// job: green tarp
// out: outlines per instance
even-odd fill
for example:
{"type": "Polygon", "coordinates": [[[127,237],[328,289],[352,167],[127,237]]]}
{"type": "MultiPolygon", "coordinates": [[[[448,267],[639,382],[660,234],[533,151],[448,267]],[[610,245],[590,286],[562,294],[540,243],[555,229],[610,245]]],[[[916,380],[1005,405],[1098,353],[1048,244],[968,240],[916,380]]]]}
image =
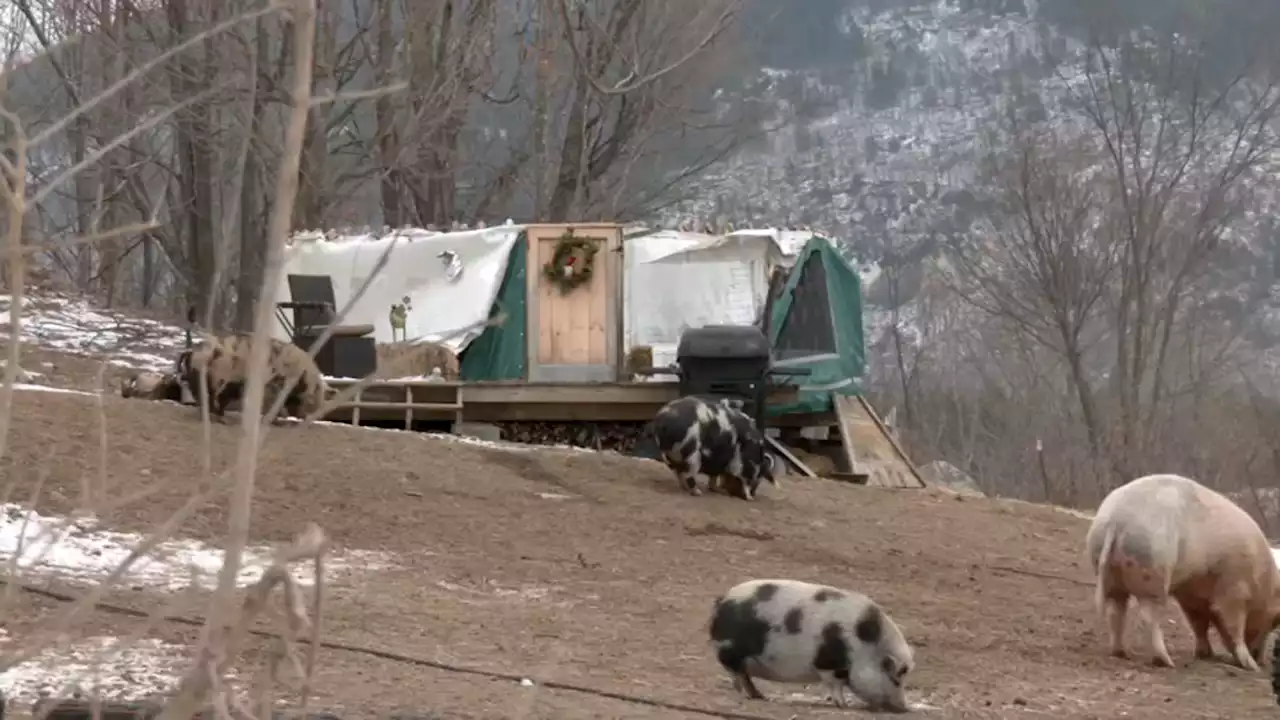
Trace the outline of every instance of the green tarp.
{"type": "Polygon", "coordinates": [[[781,367],[810,369],[810,375],[786,379],[800,387],[798,402],[767,407],[767,415],[828,412],[833,409],[832,394],[858,395],[862,389],[860,383],[865,370],[865,351],[860,278],[827,239],[813,235],[801,250],[781,294],[774,302],[770,327],[770,341],[775,353],[775,363],[781,367]],[[815,331],[815,324],[825,320],[832,330],[826,337],[834,340],[834,348],[818,348],[813,340],[824,333],[815,331]],[[812,347],[811,361],[797,354],[796,348],[812,347]],[[804,320],[789,328],[788,323],[802,315],[804,320]]]}
{"type": "Polygon", "coordinates": [[[527,235],[522,231],[511,247],[506,269],[490,317],[505,311],[506,319],[502,325],[489,327],[462,352],[459,372],[463,381],[522,380],[526,375],[527,354],[526,347],[526,299],[527,235]]]}

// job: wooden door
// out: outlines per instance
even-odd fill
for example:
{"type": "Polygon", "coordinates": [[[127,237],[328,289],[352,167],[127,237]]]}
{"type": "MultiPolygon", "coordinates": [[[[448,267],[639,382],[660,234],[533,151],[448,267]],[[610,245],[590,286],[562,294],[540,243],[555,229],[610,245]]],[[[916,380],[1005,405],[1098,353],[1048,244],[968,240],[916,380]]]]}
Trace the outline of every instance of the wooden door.
{"type": "Polygon", "coordinates": [[[528,250],[528,355],[529,380],[536,382],[614,382],[618,376],[621,321],[622,258],[621,230],[615,225],[536,225],[527,227],[528,250]],[[594,257],[593,274],[590,282],[565,294],[544,275],[544,267],[552,260],[558,241],[571,226],[574,236],[598,243],[599,248],[594,257]]]}

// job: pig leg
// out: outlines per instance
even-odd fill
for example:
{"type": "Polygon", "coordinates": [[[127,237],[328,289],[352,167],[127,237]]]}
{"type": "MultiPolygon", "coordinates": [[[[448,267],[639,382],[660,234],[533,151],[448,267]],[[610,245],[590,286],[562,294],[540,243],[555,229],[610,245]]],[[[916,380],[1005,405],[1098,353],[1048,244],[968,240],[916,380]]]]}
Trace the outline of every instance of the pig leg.
{"type": "Polygon", "coordinates": [[[697,479],[698,474],[695,468],[691,468],[687,465],[680,465],[672,468],[673,472],[681,488],[691,495],[696,496],[700,495],[701,491],[698,486],[697,479]]]}
{"type": "Polygon", "coordinates": [[[1124,644],[1124,630],[1130,595],[1122,590],[1112,589],[1101,597],[1102,610],[1107,622],[1109,635],[1110,655],[1119,658],[1126,658],[1127,654],[1124,644]]]}
{"type": "Polygon", "coordinates": [[[740,648],[732,644],[720,648],[717,654],[717,658],[721,665],[731,676],[734,689],[751,699],[762,700],[766,699],[754,684],[747,670],[747,657],[740,648]]]}
{"type": "Polygon", "coordinates": [[[697,496],[701,494],[697,481],[700,468],[697,455],[687,456],[681,455],[683,448],[676,451],[667,451],[663,459],[674,475],[679,485],[690,495],[697,496]]]}
{"type": "Polygon", "coordinates": [[[750,676],[745,670],[731,671],[734,688],[739,692],[745,694],[748,698],[758,700],[766,700],[765,696],[762,694],[754,684],[750,676]]]}
{"type": "Polygon", "coordinates": [[[1259,671],[1259,666],[1251,655],[1244,641],[1244,634],[1247,612],[1245,603],[1234,598],[1219,602],[1214,615],[1214,624],[1228,650],[1242,669],[1253,672],[1259,671]]]}
{"type": "Polygon", "coordinates": [[[1124,645],[1124,632],[1125,622],[1128,606],[1128,596],[1123,599],[1109,598],[1105,601],[1105,612],[1108,624],[1110,651],[1111,655],[1118,658],[1127,658],[1127,652],[1124,645]]]}
{"type": "Polygon", "coordinates": [[[1215,623],[1213,610],[1211,604],[1200,594],[1191,588],[1181,588],[1173,594],[1195,636],[1195,657],[1200,660],[1213,658],[1214,654],[1208,633],[1211,626],[1215,623]]]}
{"type": "Polygon", "coordinates": [[[1203,608],[1188,608],[1184,606],[1184,613],[1193,632],[1195,639],[1195,658],[1203,660],[1212,659],[1214,654],[1209,635],[1209,628],[1214,622],[1214,617],[1211,611],[1203,608]]]}
{"type": "Polygon", "coordinates": [[[1166,602],[1148,598],[1140,598],[1138,602],[1138,610],[1147,626],[1153,666],[1171,668],[1175,665],[1168,653],[1159,623],[1161,611],[1166,602]]]}
{"type": "Polygon", "coordinates": [[[820,671],[819,674],[822,679],[822,685],[827,691],[832,701],[840,708],[847,708],[848,702],[845,693],[845,687],[848,682],[848,674],[846,670],[843,680],[837,677],[837,673],[820,671]]]}

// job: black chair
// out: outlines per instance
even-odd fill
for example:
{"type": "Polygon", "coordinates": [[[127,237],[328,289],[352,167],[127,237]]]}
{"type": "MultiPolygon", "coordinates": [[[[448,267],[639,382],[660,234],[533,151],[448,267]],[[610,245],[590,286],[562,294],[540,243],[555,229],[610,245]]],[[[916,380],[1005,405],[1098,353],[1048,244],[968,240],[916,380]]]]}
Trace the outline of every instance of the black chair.
{"type": "Polygon", "coordinates": [[[287,276],[291,301],[277,303],[276,316],[289,334],[294,344],[309,350],[324,332],[331,332],[328,341],[314,355],[322,374],[339,377],[362,377],[376,370],[376,343],[371,336],[376,328],[371,324],[334,325],[336,318],[336,303],[331,277],[322,275],[291,275],[287,276]]]}

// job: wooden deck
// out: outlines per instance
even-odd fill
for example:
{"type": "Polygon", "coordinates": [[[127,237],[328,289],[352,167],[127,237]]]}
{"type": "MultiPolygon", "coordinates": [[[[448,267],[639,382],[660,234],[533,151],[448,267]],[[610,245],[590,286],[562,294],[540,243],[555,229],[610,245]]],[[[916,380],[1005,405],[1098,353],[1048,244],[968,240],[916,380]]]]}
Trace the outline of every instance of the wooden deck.
{"type": "MultiPolygon", "coordinates": [[[[674,382],[609,383],[523,382],[440,382],[406,380],[371,383],[359,391],[352,402],[333,411],[325,419],[355,424],[395,422],[411,428],[415,422],[499,422],[522,421],[564,422],[642,422],[651,419],[661,406],[678,397],[678,385],[674,382]]],[[[769,397],[773,402],[794,402],[795,388],[780,388],[769,397]]],[[[340,392],[357,381],[331,379],[328,383],[340,392]]]]}

